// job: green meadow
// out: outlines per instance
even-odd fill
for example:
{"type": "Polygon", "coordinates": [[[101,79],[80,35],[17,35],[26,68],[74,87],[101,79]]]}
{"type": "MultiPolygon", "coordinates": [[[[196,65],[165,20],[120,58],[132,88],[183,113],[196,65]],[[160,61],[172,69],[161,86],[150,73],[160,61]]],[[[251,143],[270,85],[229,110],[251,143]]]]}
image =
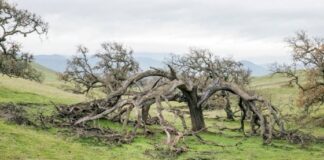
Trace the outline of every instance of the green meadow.
{"type": "MultiPolygon", "coordinates": [[[[66,134],[63,129],[56,128],[44,129],[10,123],[4,119],[0,119],[0,160],[15,159],[37,159],[44,160],[48,159],[67,160],[82,159],[86,160],[101,159],[103,160],[112,159],[122,160],[127,159],[186,159],[190,160],[227,159],[267,159],[271,160],[275,159],[282,160],[292,159],[297,160],[321,160],[324,156],[324,144],[319,142],[303,146],[295,144],[291,144],[284,140],[275,140],[271,145],[263,145],[260,137],[256,136],[244,136],[241,132],[225,130],[220,130],[215,126],[222,126],[230,128],[235,128],[239,126],[239,117],[234,121],[226,121],[224,110],[216,110],[212,111],[205,111],[206,123],[209,128],[209,132],[205,132],[200,134],[203,139],[210,142],[215,142],[210,144],[204,144],[199,141],[194,136],[189,136],[180,141],[180,145],[187,145],[188,151],[178,156],[155,149],[163,146],[165,135],[161,132],[157,132],[151,136],[139,136],[130,144],[105,144],[95,139],[90,138],[80,138],[79,136],[71,134],[66,134]],[[215,143],[225,145],[225,147],[213,144],[215,143]]],[[[45,82],[39,83],[18,78],[12,78],[5,76],[0,76],[0,103],[4,104],[11,103],[19,104],[27,107],[27,111],[30,116],[39,111],[49,111],[48,113],[54,109],[53,104],[71,104],[90,100],[90,98],[84,95],[74,94],[65,89],[68,85],[58,80],[56,73],[40,65],[34,64],[37,69],[43,73],[45,82]]],[[[297,115],[302,115],[302,109],[295,106],[295,100],[298,93],[297,88],[287,86],[287,78],[280,76],[265,76],[253,78],[251,84],[248,88],[253,90],[267,98],[281,110],[284,119],[289,119],[288,128],[302,128],[303,131],[310,133],[317,137],[324,137],[324,129],[322,124],[311,123],[324,116],[324,106],[317,107],[308,117],[299,120],[297,115]]],[[[102,127],[108,127],[117,130],[122,130],[122,124],[106,121],[97,121],[93,123],[102,127]]],[[[152,130],[160,130],[158,126],[150,126],[152,130]]],[[[166,117],[172,121],[172,115],[166,113],[166,117]]],[[[171,103],[176,107],[180,107],[185,104],[181,104],[171,103]]],[[[233,103],[233,109],[237,111],[237,107],[233,103]]],[[[155,114],[154,106],[150,113],[155,114]]],[[[187,125],[190,121],[188,115],[187,118],[187,125]]],[[[176,124],[181,123],[175,120],[176,124]]]]}

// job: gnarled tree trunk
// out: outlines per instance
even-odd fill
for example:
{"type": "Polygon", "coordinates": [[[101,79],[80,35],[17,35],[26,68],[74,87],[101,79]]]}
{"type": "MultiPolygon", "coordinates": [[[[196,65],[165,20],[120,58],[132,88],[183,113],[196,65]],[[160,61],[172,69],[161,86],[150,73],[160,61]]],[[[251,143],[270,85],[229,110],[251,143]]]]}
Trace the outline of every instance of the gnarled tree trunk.
{"type": "Polygon", "coordinates": [[[142,119],[143,123],[145,123],[146,124],[149,117],[149,115],[150,105],[145,105],[144,107],[143,105],[142,114],[142,119]]]}
{"type": "Polygon", "coordinates": [[[198,106],[198,101],[197,88],[194,88],[190,91],[182,91],[184,95],[186,98],[187,103],[189,108],[190,116],[191,120],[192,128],[193,131],[197,131],[201,130],[205,128],[205,124],[203,114],[203,110],[201,106],[199,104],[198,106]]]}
{"type": "Polygon", "coordinates": [[[198,131],[203,129],[205,128],[205,124],[203,115],[203,111],[202,108],[197,106],[197,103],[188,103],[190,114],[191,122],[192,126],[192,130],[194,131],[198,131]]]}
{"type": "Polygon", "coordinates": [[[234,120],[234,114],[231,108],[230,100],[229,98],[229,94],[227,92],[223,91],[222,90],[222,94],[225,101],[225,105],[224,110],[226,113],[227,119],[230,120],[234,120]]]}

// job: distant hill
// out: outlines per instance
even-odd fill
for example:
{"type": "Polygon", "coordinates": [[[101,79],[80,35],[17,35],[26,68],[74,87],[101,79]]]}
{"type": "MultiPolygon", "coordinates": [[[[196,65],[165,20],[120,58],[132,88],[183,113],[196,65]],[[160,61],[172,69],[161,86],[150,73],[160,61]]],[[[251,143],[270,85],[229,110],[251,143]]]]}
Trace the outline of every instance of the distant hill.
{"type": "Polygon", "coordinates": [[[34,58],[35,62],[39,64],[57,72],[63,72],[65,70],[67,61],[68,58],[64,56],[60,55],[35,55],[34,58]]]}
{"type": "Polygon", "coordinates": [[[247,69],[251,70],[252,74],[252,76],[263,76],[271,73],[270,72],[265,66],[255,64],[255,63],[249,61],[243,60],[244,61],[240,61],[247,69]]]}
{"type": "MultiPolygon", "coordinates": [[[[35,62],[45,67],[57,72],[64,72],[65,69],[67,65],[67,60],[70,58],[60,55],[35,55],[34,58],[35,62]]],[[[150,67],[163,68],[164,64],[162,63],[162,59],[161,57],[161,61],[149,57],[135,56],[134,56],[137,61],[139,62],[140,66],[141,69],[146,70],[150,68],[150,67]]],[[[95,59],[91,59],[90,63],[92,64],[96,63],[97,60],[95,59]]]]}
{"type": "MultiPolygon", "coordinates": [[[[60,55],[35,55],[35,62],[39,64],[57,72],[62,72],[65,70],[68,57],[67,57],[60,55]]],[[[166,66],[163,63],[164,58],[160,55],[157,56],[152,54],[152,57],[150,54],[144,55],[146,54],[136,54],[134,55],[135,59],[139,62],[141,70],[146,70],[150,68],[151,67],[162,68],[166,66]]],[[[249,61],[243,60],[244,61],[240,61],[244,66],[252,71],[252,76],[262,76],[266,75],[270,73],[268,69],[264,66],[255,64],[255,63],[249,61]]],[[[92,64],[96,62],[98,60],[92,59],[90,63],[92,64]]]]}
{"type": "Polygon", "coordinates": [[[32,66],[37,70],[43,74],[45,79],[43,79],[47,82],[49,82],[56,81],[58,78],[57,72],[42,65],[37,63],[32,63],[32,66]]]}
{"type": "Polygon", "coordinates": [[[162,61],[157,60],[152,58],[146,57],[136,57],[135,55],[135,58],[139,64],[141,69],[146,70],[150,69],[150,67],[161,68],[165,67],[164,66],[164,63],[163,65],[162,61]]]}

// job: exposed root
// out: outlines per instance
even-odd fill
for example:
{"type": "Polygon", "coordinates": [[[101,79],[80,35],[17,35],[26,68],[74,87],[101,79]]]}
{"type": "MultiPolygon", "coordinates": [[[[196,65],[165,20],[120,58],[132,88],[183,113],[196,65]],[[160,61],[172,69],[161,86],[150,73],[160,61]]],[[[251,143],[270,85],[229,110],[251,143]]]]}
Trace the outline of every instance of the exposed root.
{"type": "Polygon", "coordinates": [[[306,146],[310,144],[311,143],[316,141],[316,138],[313,136],[309,134],[307,134],[299,130],[289,130],[291,131],[287,131],[283,134],[278,137],[279,138],[285,139],[286,140],[291,143],[295,144],[299,144],[303,146],[306,146]]]}
{"type": "Polygon", "coordinates": [[[95,138],[101,141],[101,142],[110,143],[108,144],[115,143],[121,144],[126,143],[131,143],[133,140],[135,136],[131,134],[125,134],[127,135],[121,134],[108,128],[99,128],[87,126],[83,126],[85,127],[76,127],[72,128],[72,131],[78,135],[78,136],[83,137],[91,138],[95,138]]]}
{"type": "Polygon", "coordinates": [[[35,126],[37,125],[28,119],[26,114],[27,114],[23,106],[12,104],[7,104],[5,105],[0,105],[0,117],[2,117],[6,119],[7,121],[15,123],[21,125],[30,125],[35,126]]]}

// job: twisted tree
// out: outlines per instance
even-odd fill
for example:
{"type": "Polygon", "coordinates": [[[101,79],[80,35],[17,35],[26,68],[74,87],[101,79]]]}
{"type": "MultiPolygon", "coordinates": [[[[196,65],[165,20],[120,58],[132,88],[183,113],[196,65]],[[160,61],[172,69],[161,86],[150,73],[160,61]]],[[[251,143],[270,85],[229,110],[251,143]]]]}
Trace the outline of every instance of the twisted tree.
{"type": "MultiPolygon", "coordinates": [[[[73,60],[69,62],[69,66],[62,76],[64,80],[72,82],[82,86],[85,91],[89,91],[89,88],[102,88],[107,91],[104,99],[94,101],[86,103],[72,105],[67,109],[59,109],[60,112],[66,115],[77,113],[77,115],[72,115],[69,121],[72,125],[77,126],[85,124],[89,121],[105,118],[112,119],[117,116],[124,125],[128,123],[129,117],[129,113],[133,110],[137,111],[136,124],[132,136],[136,136],[136,131],[139,127],[146,129],[146,118],[142,118],[149,112],[143,110],[156,102],[158,114],[157,115],[159,123],[168,137],[167,144],[174,147],[176,143],[183,135],[190,135],[191,131],[196,132],[202,131],[206,129],[203,112],[203,108],[212,96],[219,92],[227,92],[236,95],[240,98],[240,106],[243,111],[249,110],[253,112],[256,117],[252,126],[252,130],[259,130],[264,139],[264,143],[270,143],[274,132],[274,124],[280,127],[280,133],[284,132],[284,127],[277,109],[268,102],[260,97],[251,94],[242,89],[242,84],[234,83],[246,83],[244,79],[248,77],[249,72],[242,69],[240,64],[228,59],[221,60],[217,57],[213,57],[211,53],[206,50],[192,50],[192,58],[174,59],[170,61],[167,70],[153,68],[149,70],[136,73],[134,69],[138,66],[129,53],[128,56],[115,56],[122,57],[121,61],[127,60],[127,63],[116,64],[120,59],[111,58],[110,54],[112,51],[105,53],[109,55],[98,57],[102,60],[94,66],[90,65],[86,55],[88,50],[81,47],[79,50],[82,56],[73,58],[73,60]],[[182,121],[184,131],[180,131],[165,119],[162,112],[165,108],[161,104],[162,100],[171,106],[168,101],[175,101],[187,103],[190,114],[191,124],[191,130],[188,130],[183,115],[180,110],[172,110],[182,121]],[[94,111],[85,111],[77,106],[94,106],[90,108],[98,108],[94,111]],[[138,83],[146,79],[152,79],[142,85],[138,83]],[[270,114],[266,116],[264,109],[270,114]],[[123,72],[119,78],[119,72],[123,72]],[[110,66],[109,70],[104,67],[110,66]],[[260,126],[255,129],[255,125],[260,126]],[[106,59],[101,57],[110,57],[106,59]]],[[[117,53],[125,55],[118,51],[126,49],[114,49],[112,53],[117,53]]],[[[245,126],[242,126],[243,131],[245,126]]]]}
{"type": "MultiPolygon", "coordinates": [[[[244,68],[242,63],[233,60],[229,58],[221,58],[216,56],[210,51],[206,49],[195,49],[191,48],[189,53],[182,56],[178,55],[174,55],[166,62],[171,66],[177,70],[181,75],[187,79],[191,79],[193,83],[197,86],[197,90],[200,92],[209,85],[215,80],[219,80],[227,82],[235,83],[243,87],[249,83],[250,71],[244,68]]],[[[229,92],[223,91],[216,97],[221,97],[224,103],[223,105],[228,119],[233,120],[234,116],[230,103],[229,98],[229,92]]],[[[215,103],[215,101],[209,99],[207,104],[200,109],[207,108],[211,105],[212,107],[215,103]]],[[[196,112],[202,112],[198,111],[196,112]]]]}
{"type": "Polygon", "coordinates": [[[62,74],[60,76],[61,79],[67,82],[72,82],[75,86],[76,92],[82,93],[86,93],[95,88],[101,88],[104,92],[108,94],[115,91],[120,88],[123,81],[127,80],[128,77],[132,75],[138,71],[138,64],[132,56],[132,50],[125,47],[121,44],[114,42],[110,43],[101,43],[101,50],[97,53],[92,58],[88,56],[89,52],[88,48],[83,46],[79,46],[77,50],[78,55],[74,56],[71,60],[68,61],[68,65],[66,71],[62,74]]]}
{"type": "MultiPolygon", "coordinates": [[[[160,103],[161,99],[167,101],[172,100],[177,101],[181,100],[186,102],[188,104],[189,110],[194,110],[190,112],[191,123],[193,131],[200,131],[205,129],[204,119],[201,108],[209,98],[217,92],[222,91],[230,92],[240,97],[241,100],[245,103],[243,108],[247,108],[253,112],[257,118],[256,118],[255,122],[259,127],[260,133],[264,138],[264,143],[270,143],[273,135],[277,132],[274,131],[274,123],[280,128],[280,134],[285,133],[283,122],[281,121],[279,112],[275,107],[265,100],[258,96],[251,95],[242,89],[237,85],[233,83],[226,82],[219,80],[215,80],[201,92],[197,91],[197,86],[194,85],[191,80],[184,79],[176,74],[175,70],[171,66],[169,71],[157,69],[145,71],[134,75],[124,82],[121,88],[107,95],[106,99],[103,101],[106,103],[100,103],[101,107],[108,108],[98,114],[93,114],[91,113],[81,118],[73,120],[73,125],[79,125],[85,122],[102,118],[104,118],[115,111],[122,110],[122,108],[130,105],[137,109],[138,118],[137,121],[137,128],[145,125],[142,120],[142,109],[145,104],[152,101],[160,103]],[[160,91],[156,91],[155,89],[166,85],[162,84],[158,85],[153,88],[137,93],[130,97],[122,100],[121,96],[125,95],[129,91],[128,89],[138,81],[144,78],[152,76],[157,76],[165,78],[168,80],[166,87],[160,91]],[[262,107],[270,112],[270,116],[265,116],[262,107]],[[180,90],[180,94],[176,90],[180,90]]],[[[165,122],[161,122],[166,120],[160,118],[160,124],[165,124],[165,122]]]]}
{"type": "Polygon", "coordinates": [[[30,54],[21,52],[21,46],[18,42],[11,40],[14,37],[21,35],[25,37],[30,34],[35,33],[39,35],[46,34],[48,30],[48,24],[42,20],[39,16],[26,10],[19,9],[14,5],[9,3],[5,0],[0,0],[0,73],[4,74],[9,76],[20,77],[28,79],[40,81],[41,79],[41,74],[31,67],[30,64],[33,58],[30,54]]]}

